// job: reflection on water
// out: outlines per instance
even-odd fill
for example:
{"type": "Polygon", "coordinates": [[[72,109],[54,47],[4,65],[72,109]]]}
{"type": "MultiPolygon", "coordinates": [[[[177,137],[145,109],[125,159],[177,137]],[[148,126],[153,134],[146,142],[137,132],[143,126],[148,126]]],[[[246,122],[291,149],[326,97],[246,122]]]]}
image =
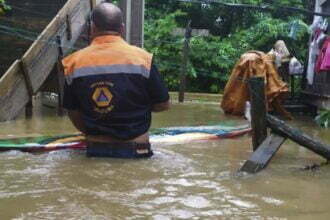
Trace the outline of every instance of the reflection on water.
{"type": "MultiPolygon", "coordinates": [[[[83,151],[61,151],[39,154],[31,154],[12,151],[0,154],[0,219],[173,219],[319,219],[328,219],[330,215],[328,200],[330,193],[328,189],[330,182],[330,168],[325,166],[314,172],[301,170],[305,165],[322,162],[322,159],[291,142],[285,143],[266,170],[256,175],[239,174],[235,173],[251,153],[251,138],[247,135],[239,138],[179,145],[163,146],[153,146],[156,156],[146,160],[96,159],[86,158],[83,151]]],[[[236,118],[227,118],[218,110],[218,105],[175,104],[170,112],[155,115],[153,127],[208,124],[223,122],[231,124],[241,124],[246,122],[236,118]]],[[[6,137],[10,134],[22,136],[27,135],[69,133],[76,132],[67,119],[54,116],[54,110],[43,109],[33,119],[27,120],[22,118],[15,122],[1,123],[0,137],[6,137]]],[[[310,134],[322,136],[325,142],[330,143],[328,131],[317,129],[313,122],[308,119],[293,122],[310,134]]]]}

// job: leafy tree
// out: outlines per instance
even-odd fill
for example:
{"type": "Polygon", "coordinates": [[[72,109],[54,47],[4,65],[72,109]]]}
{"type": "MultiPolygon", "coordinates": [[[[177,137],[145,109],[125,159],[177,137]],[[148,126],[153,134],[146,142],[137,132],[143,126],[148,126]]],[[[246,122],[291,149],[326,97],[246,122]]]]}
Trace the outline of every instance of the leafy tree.
{"type": "Polygon", "coordinates": [[[271,10],[266,11],[254,10],[243,8],[229,8],[219,4],[213,3],[195,3],[179,2],[175,0],[146,0],[146,9],[145,46],[154,53],[165,79],[171,90],[178,90],[179,76],[181,69],[183,36],[176,36],[172,34],[176,27],[185,27],[188,20],[192,20],[192,28],[202,28],[210,30],[211,35],[206,37],[196,36],[192,37],[190,45],[190,51],[188,71],[188,91],[211,92],[218,92],[222,90],[235,63],[243,53],[249,50],[260,50],[266,52],[270,50],[276,40],[281,39],[285,41],[290,51],[295,56],[301,61],[304,61],[307,53],[308,31],[306,23],[310,23],[311,17],[276,9],[280,6],[285,6],[311,9],[308,0],[227,0],[226,3],[233,3],[259,5],[260,4],[269,5],[271,10]],[[297,28],[295,38],[289,36],[293,26],[297,28]]]}
{"type": "Polygon", "coordinates": [[[174,36],[172,33],[177,26],[175,19],[178,16],[182,15],[182,12],[178,11],[170,14],[161,19],[153,20],[147,20],[145,23],[145,47],[155,55],[157,64],[160,71],[165,74],[165,80],[170,89],[173,90],[177,89],[177,86],[179,82],[179,77],[181,56],[180,52],[182,43],[182,38],[178,36],[174,36]]]}

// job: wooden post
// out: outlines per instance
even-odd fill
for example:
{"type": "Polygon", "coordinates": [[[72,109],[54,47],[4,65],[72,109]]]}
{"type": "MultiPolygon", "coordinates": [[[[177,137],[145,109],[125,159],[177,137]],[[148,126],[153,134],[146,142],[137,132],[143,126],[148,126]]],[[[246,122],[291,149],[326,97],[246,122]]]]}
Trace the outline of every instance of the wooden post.
{"type": "Polygon", "coordinates": [[[260,77],[254,77],[249,80],[249,86],[251,106],[251,117],[252,137],[253,151],[257,150],[257,149],[262,142],[266,139],[267,135],[266,112],[265,88],[264,82],[264,78],[260,77]]]}
{"type": "Polygon", "coordinates": [[[90,0],[91,9],[93,9],[98,3],[98,1],[96,0],[90,0]]]}
{"type": "Polygon", "coordinates": [[[96,4],[95,0],[90,0],[90,12],[88,16],[86,21],[87,37],[88,44],[91,44],[92,40],[91,31],[92,20],[91,22],[92,12],[93,8],[97,5],[96,4]]]}
{"type": "Polygon", "coordinates": [[[72,34],[71,23],[71,19],[69,14],[67,14],[66,17],[66,26],[67,40],[71,40],[72,38],[72,34]]]}
{"type": "Polygon", "coordinates": [[[186,27],[184,44],[183,51],[182,71],[180,77],[179,99],[179,102],[184,102],[184,94],[186,86],[186,77],[188,68],[189,50],[189,45],[192,31],[191,26],[191,20],[189,20],[187,25],[186,27]]]}
{"type": "Polygon", "coordinates": [[[123,36],[125,40],[129,43],[131,42],[131,19],[132,15],[131,10],[131,0],[121,0],[119,3],[119,7],[120,7],[123,13],[123,21],[125,25],[125,30],[123,36]]]}
{"type": "Polygon", "coordinates": [[[30,77],[29,78],[28,70],[26,66],[22,60],[20,60],[20,65],[24,78],[27,90],[30,98],[28,102],[25,107],[25,117],[28,118],[32,117],[33,113],[33,102],[32,102],[34,91],[33,93],[33,89],[30,77]]]}
{"type": "Polygon", "coordinates": [[[144,0],[131,0],[131,6],[130,25],[130,44],[140,47],[143,47],[144,35],[144,4],[145,6],[144,0]]]}
{"type": "Polygon", "coordinates": [[[57,69],[58,87],[58,115],[63,116],[64,114],[63,102],[64,92],[64,85],[65,81],[64,74],[64,69],[62,63],[63,54],[61,38],[60,36],[57,36],[58,52],[59,56],[58,54],[57,69]]]}
{"type": "Polygon", "coordinates": [[[283,121],[279,119],[274,116],[268,114],[267,117],[267,121],[270,128],[275,132],[281,135],[282,136],[289,138],[304,147],[325,158],[330,161],[330,146],[323,143],[310,137],[299,130],[288,125],[283,121]]]}
{"type": "Polygon", "coordinates": [[[27,118],[31,118],[33,115],[33,100],[32,102],[33,97],[31,97],[31,100],[26,104],[25,109],[25,117],[27,118]]]}

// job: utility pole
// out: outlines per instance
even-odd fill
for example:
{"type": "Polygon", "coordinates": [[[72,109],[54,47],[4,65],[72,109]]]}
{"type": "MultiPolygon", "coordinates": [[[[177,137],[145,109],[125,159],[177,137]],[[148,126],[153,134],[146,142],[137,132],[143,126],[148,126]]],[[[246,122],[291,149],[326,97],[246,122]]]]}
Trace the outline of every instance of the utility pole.
{"type": "Polygon", "coordinates": [[[186,86],[186,77],[188,69],[189,50],[189,45],[191,37],[192,31],[191,24],[191,20],[189,20],[187,25],[186,27],[184,44],[183,51],[183,57],[181,74],[180,79],[179,98],[179,102],[184,102],[184,94],[186,86]]]}

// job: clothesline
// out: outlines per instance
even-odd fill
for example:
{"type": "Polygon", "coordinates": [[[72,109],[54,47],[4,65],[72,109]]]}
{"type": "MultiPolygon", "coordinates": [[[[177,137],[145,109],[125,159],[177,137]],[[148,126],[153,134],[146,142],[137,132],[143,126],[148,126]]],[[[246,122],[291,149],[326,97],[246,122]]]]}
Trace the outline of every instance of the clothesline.
{"type": "Polygon", "coordinates": [[[310,28],[312,32],[311,36],[311,40],[309,48],[309,57],[308,62],[307,73],[306,77],[309,85],[314,85],[314,78],[315,74],[324,74],[323,72],[330,71],[330,36],[327,35],[328,24],[327,20],[320,17],[316,17],[313,22],[310,28]]]}

